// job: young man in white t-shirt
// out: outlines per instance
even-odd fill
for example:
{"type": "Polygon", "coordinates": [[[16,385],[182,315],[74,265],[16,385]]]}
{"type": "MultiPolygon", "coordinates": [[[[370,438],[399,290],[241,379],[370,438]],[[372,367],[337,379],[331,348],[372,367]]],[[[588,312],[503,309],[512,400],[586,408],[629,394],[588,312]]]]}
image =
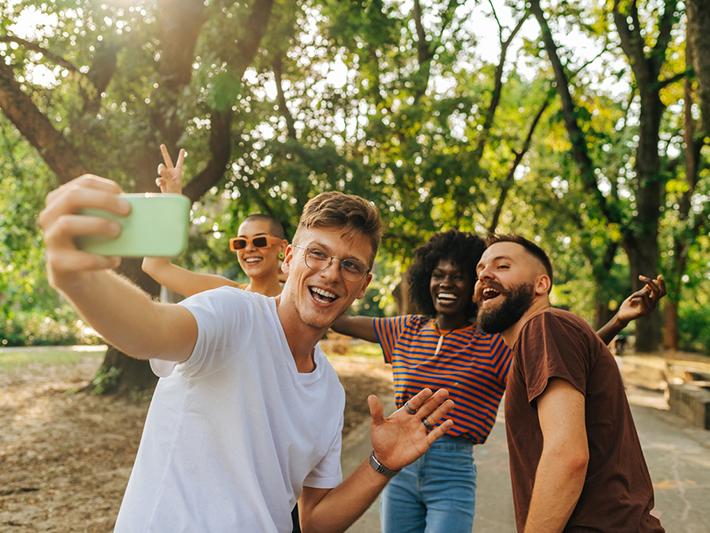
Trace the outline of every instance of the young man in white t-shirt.
{"type": "Polygon", "coordinates": [[[325,192],[307,203],[282,268],[289,274],[281,295],[274,299],[228,287],[200,293],[177,305],[156,303],[140,289],[111,271],[121,260],[86,253],[75,248],[74,239],[82,235],[118,235],[120,225],[103,219],[77,214],[82,208],[99,208],[124,216],[130,208],[114,182],[86,174],[50,193],[40,219],[46,240],[48,279],[107,341],[135,358],[155,357],[179,363],[173,372],[159,382],[152,400],[141,443],[116,524],[116,531],[212,531],[291,532],[290,512],[298,495],[303,531],[343,531],[368,507],[395,472],[416,459],[453,424],[450,420],[435,426],[453,406],[445,391],[423,390],[392,416],[384,417],[380,401],[370,395],[372,455],[343,483],[339,463],[344,395],[334,371],[316,345],[331,323],[365,292],[381,234],[378,211],[360,197],[325,192]]]}

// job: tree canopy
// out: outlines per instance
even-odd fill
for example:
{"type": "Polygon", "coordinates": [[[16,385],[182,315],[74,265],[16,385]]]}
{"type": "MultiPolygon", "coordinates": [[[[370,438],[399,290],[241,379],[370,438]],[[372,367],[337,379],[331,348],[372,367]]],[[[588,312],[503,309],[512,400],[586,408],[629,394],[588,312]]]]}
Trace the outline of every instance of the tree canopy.
{"type": "MultiPolygon", "coordinates": [[[[604,321],[637,282],[637,274],[664,273],[671,287],[665,308],[664,342],[671,348],[710,350],[709,176],[707,161],[710,106],[708,15],[699,2],[615,0],[588,2],[413,0],[247,0],[236,2],[209,0],[13,0],[0,7],[0,231],[0,320],[4,344],[80,340],[84,327],[48,287],[42,273],[42,246],[34,221],[48,190],[86,171],[115,179],[128,191],[153,191],[160,143],[188,149],[186,194],[194,201],[190,249],[179,261],[188,267],[240,276],[225,243],[244,215],[260,211],[279,217],[292,233],[304,202],[318,191],[336,189],[363,195],[381,208],[387,226],[373,288],[363,304],[368,313],[396,312],[398,285],[415,248],[435,232],[454,227],[483,234],[493,231],[524,233],[548,248],[559,273],[555,299],[598,323],[604,321]]],[[[638,348],[649,352],[660,347],[662,316],[658,313],[638,323],[638,348]]],[[[154,295],[158,288],[141,277],[134,262],[126,262],[123,271],[154,295]]],[[[117,353],[106,368],[121,367],[117,353]]]]}

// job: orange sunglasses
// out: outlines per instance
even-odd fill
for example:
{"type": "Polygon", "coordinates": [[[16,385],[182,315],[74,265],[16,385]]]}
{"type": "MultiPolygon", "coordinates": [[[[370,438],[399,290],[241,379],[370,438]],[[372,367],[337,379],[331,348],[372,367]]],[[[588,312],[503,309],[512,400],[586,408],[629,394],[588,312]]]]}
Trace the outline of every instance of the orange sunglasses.
{"type": "Polygon", "coordinates": [[[280,244],[283,239],[269,235],[263,235],[252,238],[242,237],[234,237],[229,240],[229,247],[232,252],[236,252],[239,250],[245,249],[250,243],[257,248],[265,248],[275,244],[280,244]]]}

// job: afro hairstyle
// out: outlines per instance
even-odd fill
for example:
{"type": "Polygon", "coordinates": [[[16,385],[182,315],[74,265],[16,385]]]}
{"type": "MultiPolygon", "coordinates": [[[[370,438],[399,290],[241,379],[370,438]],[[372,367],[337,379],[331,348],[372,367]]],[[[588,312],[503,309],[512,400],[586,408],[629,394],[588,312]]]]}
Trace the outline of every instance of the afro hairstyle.
{"type": "MultiPolygon", "coordinates": [[[[434,234],[429,241],[415,250],[415,258],[408,274],[408,279],[410,290],[410,304],[415,311],[425,315],[432,316],[436,314],[430,291],[430,283],[432,272],[441,260],[450,260],[464,272],[469,272],[474,282],[476,279],[475,268],[486,247],[485,240],[471,233],[452,229],[445,232],[434,234]]],[[[468,317],[474,317],[476,313],[476,305],[470,300],[467,311],[468,317]]]]}

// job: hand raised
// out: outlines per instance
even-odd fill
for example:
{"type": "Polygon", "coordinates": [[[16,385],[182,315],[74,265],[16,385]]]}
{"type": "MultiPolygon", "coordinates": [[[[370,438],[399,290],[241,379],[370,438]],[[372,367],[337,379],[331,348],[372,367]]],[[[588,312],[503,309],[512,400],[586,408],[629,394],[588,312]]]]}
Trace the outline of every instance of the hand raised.
{"type": "Polygon", "coordinates": [[[174,166],[169,153],[165,144],[161,144],[160,148],[164,163],[159,164],[157,170],[158,177],[156,180],[156,184],[163,193],[173,193],[182,194],[182,184],[184,160],[187,154],[184,149],[180,149],[177,161],[174,166]]]}
{"type": "Polygon", "coordinates": [[[639,290],[633,293],[623,301],[617,314],[617,318],[623,322],[627,323],[649,313],[654,309],[661,298],[666,295],[666,290],[665,283],[661,274],[654,279],[639,274],[639,280],[643,282],[644,286],[639,290]]]}
{"type": "Polygon", "coordinates": [[[448,399],[448,391],[440,388],[434,395],[430,389],[424,389],[407,402],[408,409],[403,407],[386,418],[383,414],[383,406],[374,394],[368,397],[371,419],[371,441],[377,459],[389,469],[398,470],[411,463],[427,451],[432,443],[446,433],[453,425],[453,420],[448,420],[431,430],[426,426],[433,427],[452,409],[454,402],[448,399]]]}
{"type": "Polygon", "coordinates": [[[82,208],[95,208],[104,210],[120,215],[127,215],[130,211],[130,204],[118,196],[122,191],[115,182],[93,175],[84,175],[71,181],[48,194],[45,208],[38,217],[38,222],[43,231],[46,248],[47,271],[51,282],[55,287],[59,277],[78,272],[114,268],[120,264],[120,258],[95,255],[77,249],[74,241],[76,237],[88,235],[118,236],[121,230],[119,223],[102,218],[78,214],[82,208]]]}

